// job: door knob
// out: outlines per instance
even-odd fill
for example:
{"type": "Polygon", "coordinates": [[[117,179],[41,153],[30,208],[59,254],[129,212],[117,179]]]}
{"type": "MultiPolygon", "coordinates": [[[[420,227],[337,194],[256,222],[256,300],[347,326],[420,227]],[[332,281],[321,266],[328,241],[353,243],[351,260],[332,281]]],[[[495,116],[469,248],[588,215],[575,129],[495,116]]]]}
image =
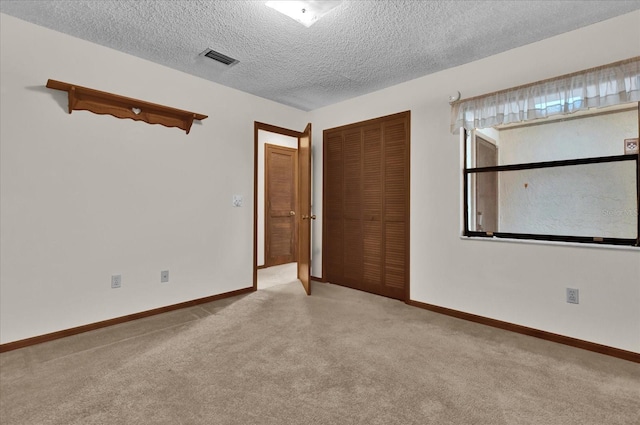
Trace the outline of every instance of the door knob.
{"type": "Polygon", "coordinates": [[[291,211],[289,212],[290,216],[295,216],[296,215],[295,211],[291,211]]]}

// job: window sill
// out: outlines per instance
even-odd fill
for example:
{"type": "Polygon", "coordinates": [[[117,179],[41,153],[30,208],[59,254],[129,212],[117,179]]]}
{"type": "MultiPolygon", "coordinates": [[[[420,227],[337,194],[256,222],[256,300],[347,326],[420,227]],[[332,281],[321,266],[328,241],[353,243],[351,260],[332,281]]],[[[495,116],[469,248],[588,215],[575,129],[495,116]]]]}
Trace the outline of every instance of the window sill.
{"type": "Polygon", "coordinates": [[[609,245],[594,243],[559,242],[555,241],[549,241],[526,239],[514,239],[506,238],[488,237],[466,236],[461,235],[458,237],[462,240],[469,240],[493,242],[525,244],[546,245],[568,247],[574,247],[594,249],[607,249],[640,252],[640,247],[621,245],[609,245]]]}

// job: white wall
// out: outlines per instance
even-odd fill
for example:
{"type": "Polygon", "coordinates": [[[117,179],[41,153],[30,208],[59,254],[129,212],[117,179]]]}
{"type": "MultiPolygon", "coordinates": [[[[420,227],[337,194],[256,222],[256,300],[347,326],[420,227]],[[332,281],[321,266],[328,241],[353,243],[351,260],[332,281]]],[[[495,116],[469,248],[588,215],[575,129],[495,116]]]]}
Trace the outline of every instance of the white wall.
{"type": "MultiPolygon", "coordinates": [[[[487,58],[311,112],[311,121],[314,126],[314,202],[317,212],[321,211],[322,199],[322,130],[411,109],[411,299],[421,301],[640,353],[640,250],[631,248],[626,250],[527,243],[498,242],[461,239],[461,145],[459,136],[449,133],[450,117],[449,96],[459,90],[464,97],[471,97],[640,55],[640,11],[487,58]],[[580,305],[572,305],[565,302],[565,287],[580,288],[580,305]]],[[[313,270],[321,268],[321,216],[314,224],[313,270]]]]}
{"type": "Polygon", "coordinates": [[[637,220],[636,161],[631,161],[594,164],[503,172],[501,176],[499,186],[499,232],[537,234],[635,239],[637,234],[637,220]]]}
{"type": "Polygon", "coordinates": [[[499,165],[605,156],[624,155],[624,139],[638,137],[638,116],[637,103],[628,105],[635,110],[586,117],[564,121],[551,121],[542,125],[506,128],[499,131],[499,165]]]}
{"type": "Polygon", "coordinates": [[[258,165],[257,169],[258,183],[258,199],[257,203],[258,207],[257,222],[258,233],[257,236],[257,265],[261,266],[265,264],[265,193],[265,144],[277,145],[297,149],[298,145],[298,139],[293,137],[261,130],[258,130],[258,165]]]}
{"type": "Polygon", "coordinates": [[[219,85],[4,15],[0,22],[0,111],[1,200],[0,205],[0,335],[3,343],[252,286],[253,233],[254,120],[292,129],[306,126],[306,113],[219,85]],[[79,111],[68,115],[66,93],[43,87],[50,78],[208,115],[207,119],[194,124],[189,135],[179,129],[79,111]],[[122,289],[110,289],[111,274],[122,274],[122,289]],[[244,207],[232,208],[232,194],[244,195],[244,207]],[[160,284],[160,270],[170,270],[170,284],[160,284]]]}
{"type": "MultiPolygon", "coordinates": [[[[621,162],[505,172],[500,173],[499,211],[501,232],[603,237],[634,238],[637,233],[637,218],[636,165],[634,161],[621,162]]],[[[564,121],[552,121],[547,124],[500,130],[499,155],[501,164],[510,164],[617,155],[624,154],[624,139],[638,137],[638,109],[634,102],[633,110],[564,121]]]]}

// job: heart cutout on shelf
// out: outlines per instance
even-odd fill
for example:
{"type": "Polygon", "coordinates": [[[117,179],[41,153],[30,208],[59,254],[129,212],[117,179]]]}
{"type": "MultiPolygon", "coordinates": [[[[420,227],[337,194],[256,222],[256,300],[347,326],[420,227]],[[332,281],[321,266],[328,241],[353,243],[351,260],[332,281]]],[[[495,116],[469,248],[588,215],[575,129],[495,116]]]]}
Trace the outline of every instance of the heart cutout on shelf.
{"type": "Polygon", "coordinates": [[[139,108],[134,107],[130,109],[132,110],[132,112],[137,115],[139,115],[141,113],[141,109],[139,108]]]}

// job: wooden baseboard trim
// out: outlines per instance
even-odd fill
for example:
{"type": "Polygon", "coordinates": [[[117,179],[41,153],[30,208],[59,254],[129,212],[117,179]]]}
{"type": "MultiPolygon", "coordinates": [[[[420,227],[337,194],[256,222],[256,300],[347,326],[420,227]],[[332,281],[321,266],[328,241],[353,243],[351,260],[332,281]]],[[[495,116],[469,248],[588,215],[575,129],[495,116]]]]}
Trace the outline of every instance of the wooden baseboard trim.
{"type": "Polygon", "coordinates": [[[66,337],[110,326],[144,318],[159,314],[190,307],[222,299],[249,293],[255,291],[254,287],[249,287],[220,294],[197,299],[154,309],[115,318],[93,323],[72,328],[37,336],[8,343],[0,344],[0,353],[15,350],[21,348],[66,337]]]}
{"type": "MultiPolygon", "coordinates": [[[[515,324],[443,307],[412,300],[408,300],[407,304],[416,307],[457,318],[546,340],[607,355],[640,364],[640,353],[633,352],[591,342],[515,324]]],[[[0,353],[6,352],[25,347],[66,337],[155,315],[190,307],[209,302],[253,292],[254,287],[237,290],[145,311],[68,329],[8,343],[0,344],[0,353]]]]}
{"type": "Polygon", "coordinates": [[[407,304],[413,306],[457,318],[489,326],[514,332],[586,350],[603,354],[637,363],[640,363],[640,353],[633,352],[591,342],[570,337],[515,324],[464,312],[435,305],[409,300],[407,304]]]}

